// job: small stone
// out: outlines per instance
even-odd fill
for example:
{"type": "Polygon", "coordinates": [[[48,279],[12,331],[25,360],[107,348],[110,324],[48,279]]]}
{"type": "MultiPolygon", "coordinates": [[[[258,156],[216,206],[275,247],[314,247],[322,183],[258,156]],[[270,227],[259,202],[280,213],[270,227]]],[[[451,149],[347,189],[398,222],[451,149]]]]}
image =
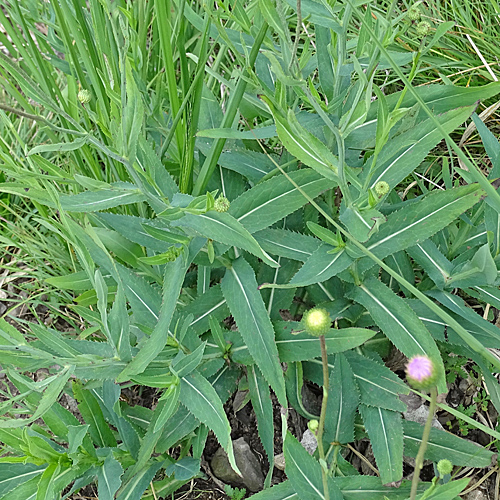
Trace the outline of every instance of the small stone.
{"type": "MultiPolygon", "coordinates": [[[[416,422],[422,425],[425,425],[429,414],[429,409],[427,405],[423,405],[413,410],[408,410],[403,413],[405,419],[411,421],[416,422]]],[[[434,415],[431,426],[441,430],[445,430],[441,424],[438,419],[434,415]]]]}
{"type": "Polygon", "coordinates": [[[310,429],[306,429],[303,435],[301,440],[301,444],[306,450],[311,456],[315,451],[317,447],[317,440],[315,435],[310,429]]]}
{"type": "Polygon", "coordinates": [[[274,466],[278,469],[282,471],[286,470],[285,469],[285,462],[284,453],[282,453],[278,455],[275,455],[274,460],[274,466]]]}
{"type": "Polygon", "coordinates": [[[408,406],[407,407],[408,411],[415,410],[420,407],[423,403],[423,399],[419,396],[416,394],[412,392],[411,391],[408,395],[402,394],[399,395],[399,399],[404,403],[408,406]]]}
{"type": "Polygon", "coordinates": [[[486,500],[487,496],[480,489],[476,489],[467,494],[464,498],[464,500],[486,500]]]}
{"type": "Polygon", "coordinates": [[[233,441],[234,454],[236,463],[241,473],[241,477],[233,471],[229,463],[226,453],[222,447],[217,450],[211,462],[212,471],[217,478],[234,486],[240,487],[244,487],[253,492],[259,491],[263,489],[264,481],[264,476],[259,461],[246,442],[243,437],[233,441]]]}

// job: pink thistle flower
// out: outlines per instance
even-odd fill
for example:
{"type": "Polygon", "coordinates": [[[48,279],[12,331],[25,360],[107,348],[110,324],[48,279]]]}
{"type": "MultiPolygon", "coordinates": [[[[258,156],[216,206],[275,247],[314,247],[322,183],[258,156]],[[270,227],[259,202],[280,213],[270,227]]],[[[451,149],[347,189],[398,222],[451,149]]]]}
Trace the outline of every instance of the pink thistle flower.
{"type": "Polygon", "coordinates": [[[429,357],[422,355],[411,357],[408,363],[406,369],[407,378],[411,385],[417,389],[427,389],[436,384],[437,379],[437,375],[434,363],[432,361],[429,357]]]}

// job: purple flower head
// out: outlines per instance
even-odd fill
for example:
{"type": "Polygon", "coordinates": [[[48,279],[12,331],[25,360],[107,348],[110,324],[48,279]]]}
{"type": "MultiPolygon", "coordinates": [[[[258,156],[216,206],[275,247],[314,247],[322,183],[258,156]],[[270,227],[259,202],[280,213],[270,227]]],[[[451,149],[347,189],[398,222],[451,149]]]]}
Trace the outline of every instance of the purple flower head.
{"type": "Polygon", "coordinates": [[[417,389],[427,389],[436,384],[437,375],[434,363],[429,357],[422,355],[415,356],[409,360],[406,369],[407,378],[411,385],[417,389]]]}

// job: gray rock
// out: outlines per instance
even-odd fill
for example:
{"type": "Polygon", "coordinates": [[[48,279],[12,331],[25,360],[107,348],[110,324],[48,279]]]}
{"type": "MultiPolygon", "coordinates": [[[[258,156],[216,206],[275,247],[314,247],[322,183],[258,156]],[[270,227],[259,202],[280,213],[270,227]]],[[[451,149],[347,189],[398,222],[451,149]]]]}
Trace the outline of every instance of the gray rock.
{"type": "Polygon", "coordinates": [[[233,441],[233,446],[236,463],[241,473],[241,477],[233,471],[230,465],[226,454],[223,448],[219,448],[216,452],[211,462],[213,474],[219,479],[234,486],[240,487],[244,487],[253,492],[259,491],[263,489],[264,481],[264,476],[259,461],[246,442],[243,437],[233,441]]]}
{"type": "MultiPolygon", "coordinates": [[[[422,405],[417,408],[413,410],[409,410],[403,413],[405,419],[419,423],[422,425],[425,425],[429,414],[429,409],[427,405],[422,405]]],[[[432,426],[440,430],[444,430],[443,426],[434,415],[432,422],[432,426]]]]}
{"type": "Polygon", "coordinates": [[[486,500],[487,498],[486,494],[482,491],[480,489],[476,489],[468,493],[464,498],[464,500],[486,500]]]}
{"type": "Polygon", "coordinates": [[[315,451],[317,447],[317,439],[315,435],[311,430],[307,429],[306,429],[302,437],[301,442],[302,445],[310,455],[314,454],[315,451]]]}
{"type": "Polygon", "coordinates": [[[407,409],[410,411],[415,410],[420,407],[423,403],[423,399],[419,396],[416,394],[412,392],[411,391],[408,395],[402,394],[399,395],[400,400],[407,405],[407,409]]]}

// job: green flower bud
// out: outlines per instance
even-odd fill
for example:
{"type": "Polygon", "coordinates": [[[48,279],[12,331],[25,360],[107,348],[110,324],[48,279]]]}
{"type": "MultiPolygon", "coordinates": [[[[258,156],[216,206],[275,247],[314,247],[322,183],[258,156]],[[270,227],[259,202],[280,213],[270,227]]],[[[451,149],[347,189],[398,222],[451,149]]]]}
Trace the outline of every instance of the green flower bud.
{"type": "Polygon", "coordinates": [[[416,31],[419,36],[423,37],[427,35],[430,31],[431,27],[429,23],[425,21],[420,21],[422,22],[419,22],[416,28],[416,31]]]}
{"type": "Polygon", "coordinates": [[[418,8],[416,7],[412,7],[408,12],[408,18],[412,21],[416,21],[420,19],[421,14],[418,8]]]}
{"type": "Polygon", "coordinates": [[[328,312],[324,309],[320,308],[313,308],[305,313],[302,319],[302,323],[305,330],[308,334],[314,336],[318,336],[323,335],[327,333],[331,326],[332,321],[330,316],[328,312]]]}
{"type": "Polygon", "coordinates": [[[230,203],[228,199],[224,196],[218,196],[220,197],[216,199],[214,203],[214,209],[218,212],[225,212],[229,209],[230,205],[230,203]]]}
{"type": "Polygon", "coordinates": [[[438,462],[437,467],[438,472],[441,477],[451,473],[453,469],[453,465],[450,461],[446,459],[443,459],[438,462]]]}
{"type": "Polygon", "coordinates": [[[182,247],[176,247],[172,246],[164,253],[166,262],[172,262],[176,260],[181,253],[182,251],[182,247]]]}
{"type": "Polygon", "coordinates": [[[374,188],[375,192],[379,198],[385,195],[389,192],[390,188],[389,184],[384,181],[380,181],[376,183],[374,188]]]}
{"type": "Polygon", "coordinates": [[[78,96],[79,101],[83,104],[86,104],[90,102],[92,97],[91,93],[90,91],[86,89],[83,89],[79,91],[78,96]]]}
{"type": "Polygon", "coordinates": [[[319,424],[318,420],[310,420],[307,425],[308,425],[309,430],[313,433],[316,434],[317,430],[318,430],[319,424]]]}

